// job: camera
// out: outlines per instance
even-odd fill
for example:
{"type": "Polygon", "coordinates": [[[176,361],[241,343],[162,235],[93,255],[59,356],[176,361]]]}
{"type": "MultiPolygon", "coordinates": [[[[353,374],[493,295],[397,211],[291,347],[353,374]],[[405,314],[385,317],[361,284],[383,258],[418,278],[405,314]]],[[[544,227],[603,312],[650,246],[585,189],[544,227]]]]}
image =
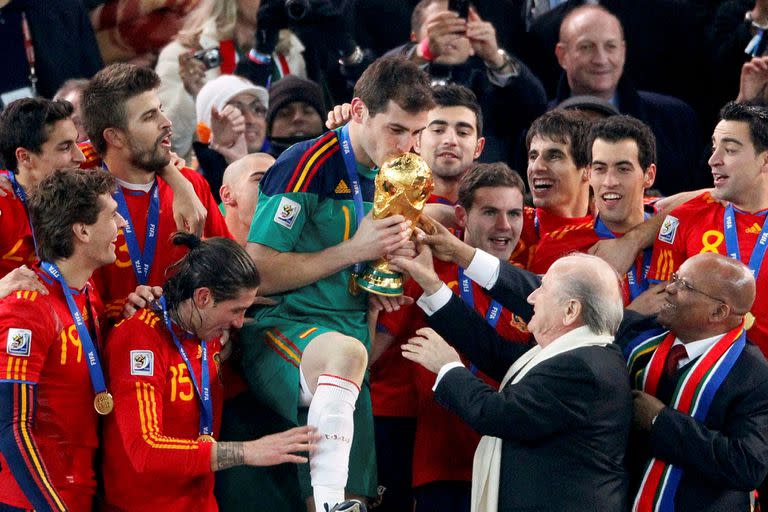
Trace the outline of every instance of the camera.
{"type": "Polygon", "coordinates": [[[202,62],[207,69],[211,69],[220,66],[221,62],[221,55],[220,50],[217,46],[212,48],[205,49],[195,52],[193,55],[194,58],[202,62]]]}

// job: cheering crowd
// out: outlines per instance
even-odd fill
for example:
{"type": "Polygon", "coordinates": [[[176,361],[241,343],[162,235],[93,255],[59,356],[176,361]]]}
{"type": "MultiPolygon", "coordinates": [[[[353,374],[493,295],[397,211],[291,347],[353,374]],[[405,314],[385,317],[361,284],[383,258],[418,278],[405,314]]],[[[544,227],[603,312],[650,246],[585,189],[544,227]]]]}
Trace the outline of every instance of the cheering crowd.
{"type": "Polygon", "coordinates": [[[764,34],[768,27],[768,2],[731,0],[707,9],[693,1],[408,1],[353,1],[197,0],[165,12],[139,10],[136,15],[152,38],[137,38],[126,0],[54,3],[0,0],[0,37],[9,42],[0,54],[10,73],[0,80],[0,408],[0,511],[316,511],[320,512],[663,511],[753,512],[768,507],[768,278],[761,270],[768,242],[768,59],[764,34]],[[665,38],[671,29],[707,32],[707,54],[673,66],[665,38]],[[391,180],[394,157],[415,152],[431,171],[431,179],[391,180]],[[80,56],[55,62],[50,57],[73,42],[52,20],[58,8],[79,23],[80,56]],[[368,272],[375,262],[403,278],[401,294],[383,294],[368,272]],[[420,217],[372,215],[384,196],[408,210],[426,202],[420,217]],[[687,69],[707,59],[722,73],[686,87],[687,69]]]}

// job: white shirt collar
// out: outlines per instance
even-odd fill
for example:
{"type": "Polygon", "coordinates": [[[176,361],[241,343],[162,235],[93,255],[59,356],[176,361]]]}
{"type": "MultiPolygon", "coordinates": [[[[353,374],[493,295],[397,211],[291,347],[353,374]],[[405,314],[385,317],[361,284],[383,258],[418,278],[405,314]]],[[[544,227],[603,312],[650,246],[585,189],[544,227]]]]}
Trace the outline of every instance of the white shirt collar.
{"type": "Polygon", "coordinates": [[[139,184],[129,183],[120,179],[115,178],[115,180],[119,186],[128,190],[135,191],[141,191],[148,194],[152,187],[155,182],[155,179],[146,184],[139,184]]]}
{"type": "Polygon", "coordinates": [[[688,357],[681,359],[678,364],[678,369],[701,356],[705,352],[722,338],[726,334],[722,333],[708,338],[687,343],[683,343],[680,339],[676,337],[673,346],[679,344],[684,344],[688,355],[688,357]]]}

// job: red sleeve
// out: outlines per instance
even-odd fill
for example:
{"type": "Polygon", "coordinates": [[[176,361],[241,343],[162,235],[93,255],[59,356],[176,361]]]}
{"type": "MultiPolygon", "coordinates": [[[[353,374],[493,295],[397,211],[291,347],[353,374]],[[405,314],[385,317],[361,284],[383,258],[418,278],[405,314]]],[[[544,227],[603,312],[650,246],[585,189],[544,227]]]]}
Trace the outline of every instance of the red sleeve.
{"type": "Polygon", "coordinates": [[[0,368],[4,369],[0,383],[0,449],[11,473],[29,501],[39,511],[66,510],[66,506],[53,485],[37,446],[33,433],[37,396],[37,383],[51,343],[56,337],[55,326],[50,317],[50,311],[44,304],[37,292],[18,292],[0,304],[0,343],[5,342],[0,348],[0,368]]]}
{"type": "Polygon", "coordinates": [[[232,238],[229,232],[223,217],[214,199],[207,181],[199,174],[193,170],[185,167],[181,172],[192,184],[198,196],[206,209],[208,213],[204,230],[204,236],[209,238],[218,236],[232,238]]]}
{"type": "Polygon", "coordinates": [[[146,310],[141,310],[132,317],[113,328],[110,334],[105,358],[110,378],[110,387],[115,402],[114,417],[125,452],[137,472],[193,476],[210,473],[211,444],[198,442],[194,440],[170,437],[163,434],[163,399],[169,362],[166,349],[169,343],[159,331],[144,322],[146,310]],[[142,364],[137,366],[133,363],[136,357],[143,357],[142,364]]]}
{"type": "Polygon", "coordinates": [[[659,282],[669,280],[672,273],[676,271],[687,257],[686,244],[688,222],[687,215],[687,204],[675,209],[669,214],[665,218],[654,243],[650,269],[648,273],[648,281],[659,282]]]}

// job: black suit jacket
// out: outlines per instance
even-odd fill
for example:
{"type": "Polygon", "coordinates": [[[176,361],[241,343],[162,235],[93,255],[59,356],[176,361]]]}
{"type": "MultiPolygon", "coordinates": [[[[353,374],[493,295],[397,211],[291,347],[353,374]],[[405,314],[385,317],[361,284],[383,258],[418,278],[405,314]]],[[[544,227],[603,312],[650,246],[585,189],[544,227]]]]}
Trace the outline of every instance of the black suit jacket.
{"type": "MultiPolygon", "coordinates": [[[[499,503],[499,511],[625,511],[628,495],[628,481],[624,460],[632,409],[630,390],[624,361],[617,346],[578,348],[540,363],[516,384],[508,384],[500,394],[464,368],[453,369],[444,376],[435,392],[436,400],[459,416],[481,434],[503,438],[499,503]]],[[[504,341],[471,329],[461,319],[464,312],[471,313],[482,324],[487,325],[479,315],[468,309],[456,295],[448,304],[430,317],[428,322],[487,374],[499,380],[514,361],[528,349],[504,341]]]]}
{"type": "MultiPolygon", "coordinates": [[[[667,407],[656,418],[650,433],[633,433],[630,444],[629,461],[633,483],[633,494],[639,485],[646,462],[652,457],[657,457],[683,468],[683,476],[675,497],[676,510],[717,511],[749,511],[749,492],[760,485],[768,472],[768,364],[758,348],[749,342],[716,393],[704,422],[700,423],[688,415],[667,407]]],[[[657,392],[659,398],[668,404],[670,393],[657,392]]],[[[681,367],[673,379],[674,385],[688,367],[681,367]]],[[[637,362],[644,366],[653,354],[649,352],[637,362]]],[[[630,341],[630,337],[617,337],[617,344],[624,345],[630,341]]]]}
{"type": "MultiPolygon", "coordinates": [[[[656,420],[649,435],[633,431],[627,459],[632,483],[629,497],[633,497],[639,485],[645,465],[652,455],[683,467],[684,473],[675,499],[676,509],[682,511],[727,512],[749,510],[749,492],[759,486],[768,472],[768,363],[757,347],[749,342],[716,394],[703,425],[687,415],[666,407],[656,420]]],[[[528,321],[532,315],[532,307],[524,300],[541,282],[536,275],[502,261],[497,282],[489,292],[500,303],[528,321]]],[[[480,333],[484,339],[491,335],[484,320],[466,308],[462,311],[460,302],[444,312],[448,305],[434,315],[451,314],[457,334],[480,333]]],[[[642,332],[659,327],[654,318],[642,316],[626,309],[624,318],[616,337],[616,344],[622,348],[642,332]]],[[[495,343],[500,348],[493,356],[497,358],[510,357],[509,349],[495,343]]],[[[639,363],[647,362],[652,354],[647,354],[639,363]]],[[[685,370],[684,366],[676,374],[677,380],[685,370]]]]}

